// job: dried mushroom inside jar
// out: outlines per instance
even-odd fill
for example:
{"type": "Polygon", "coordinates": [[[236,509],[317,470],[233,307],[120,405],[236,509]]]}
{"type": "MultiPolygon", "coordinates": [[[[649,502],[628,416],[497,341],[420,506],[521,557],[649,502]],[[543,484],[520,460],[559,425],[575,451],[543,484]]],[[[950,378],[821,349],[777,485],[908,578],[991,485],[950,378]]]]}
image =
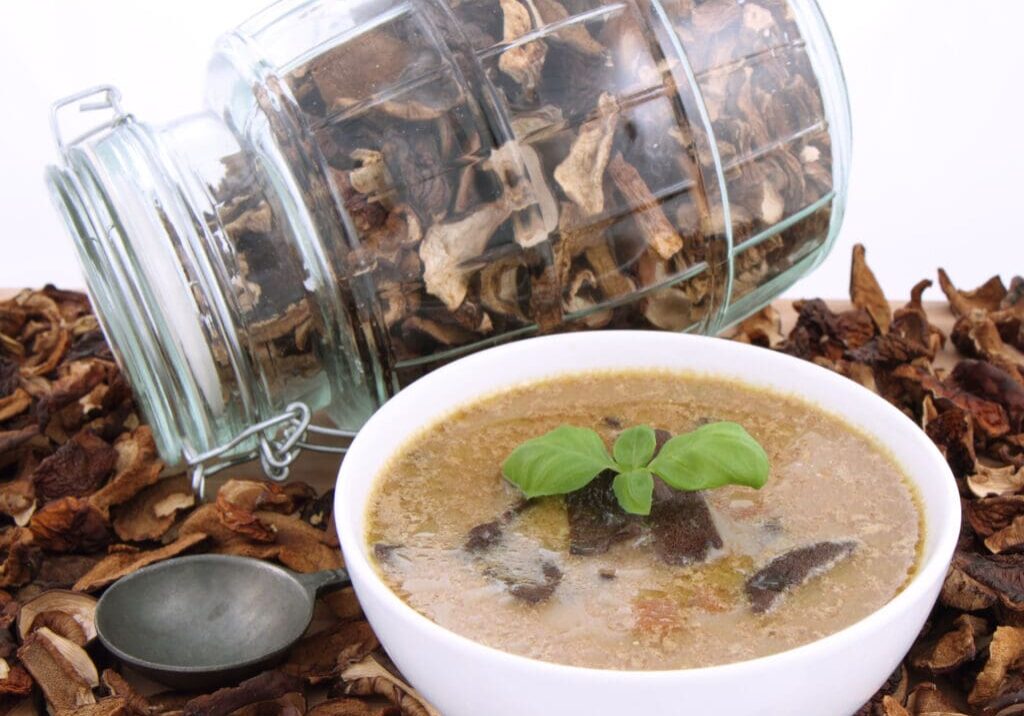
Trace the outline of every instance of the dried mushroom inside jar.
{"type": "MultiPolygon", "coordinates": [[[[282,78],[327,185],[303,187],[310,194],[328,195],[342,207],[347,235],[330,257],[367,333],[372,334],[394,387],[471,348],[537,332],[607,327],[705,331],[718,327],[720,309],[807,261],[829,236],[833,195],[831,134],[815,69],[792,6],[782,0],[673,3],[666,18],[636,4],[575,0],[469,0],[396,6],[292,66],[282,78]]],[[[230,167],[222,191],[226,229],[238,249],[237,300],[260,317],[256,333],[263,361],[298,372],[313,369],[308,340],[322,330],[303,302],[300,262],[277,268],[261,262],[260,247],[280,244],[281,219],[237,167],[230,167]]]]}

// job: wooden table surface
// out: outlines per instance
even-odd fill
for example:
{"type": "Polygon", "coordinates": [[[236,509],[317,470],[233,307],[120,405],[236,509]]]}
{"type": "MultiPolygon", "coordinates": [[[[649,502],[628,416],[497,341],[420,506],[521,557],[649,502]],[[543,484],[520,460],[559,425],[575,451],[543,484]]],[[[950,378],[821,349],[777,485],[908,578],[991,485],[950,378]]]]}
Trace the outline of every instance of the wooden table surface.
{"type": "MultiPolygon", "coordinates": [[[[320,491],[332,488],[341,459],[339,455],[307,452],[301,455],[292,466],[291,479],[305,481],[320,491]]],[[[930,302],[925,301],[925,306],[931,322],[948,335],[954,323],[954,318],[945,302],[934,301],[930,302]]],[[[259,477],[261,473],[257,463],[248,463],[220,473],[209,481],[207,494],[215,494],[215,490],[222,482],[230,477],[259,477]]],[[[788,333],[795,321],[796,315],[790,300],[779,300],[775,304],[782,317],[784,333],[788,333]]],[[[940,367],[952,366],[955,357],[948,342],[944,354],[937,358],[936,365],[940,367]]],[[[849,301],[838,299],[827,301],[833,310],[840,311],[850,307],[849,301]]],[[[15,294],[13,289],[0,289],[0,301],[15,294]]],[[[894,301],[894,309],[904,305],[904,301],[894,301]]]]}

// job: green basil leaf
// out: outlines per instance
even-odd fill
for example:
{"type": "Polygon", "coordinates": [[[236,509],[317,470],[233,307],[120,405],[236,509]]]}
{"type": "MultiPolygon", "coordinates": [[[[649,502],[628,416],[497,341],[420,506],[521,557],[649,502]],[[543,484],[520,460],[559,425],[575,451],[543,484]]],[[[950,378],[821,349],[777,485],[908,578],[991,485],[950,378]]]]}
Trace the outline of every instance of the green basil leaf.
{"type": "Polygon", "coordinates": [[[625,469],[642,467],[646,466],[653,456],[656,446],[656,438],[654,430],[648,426],[642,425],[629,428],[623,431],[616,440],[613,447],[613,455],[616,462],[625,469]]]}
{"type": "Polygon", "coordinates": [[[719,422],[703,426],[692,432],[674,437],[665,444],[648,468],[675,489],[691,491],[709,489],[731,484],[760,488],[767,482],[770,467],[768,458],[762,446],[741,426],[732,422],[719,422]]]}
{"type": "Polygon", "coordinates": [[[527,498],[570,493],[587,485],[597,474],[606,469],[617,470],[600,436],[593,430],[563,425],[542,436],[527,441],[514,449],[501,467],[506,479],[521,489],[527,498]]]}
{"type": "Polygon", "coordinates": [[[622,509],[628,513],[640,515],[650,515],[654,483],[652,473],[646,469],[636,469],[616,475],[612,483],[613,491],[622,509]]]}

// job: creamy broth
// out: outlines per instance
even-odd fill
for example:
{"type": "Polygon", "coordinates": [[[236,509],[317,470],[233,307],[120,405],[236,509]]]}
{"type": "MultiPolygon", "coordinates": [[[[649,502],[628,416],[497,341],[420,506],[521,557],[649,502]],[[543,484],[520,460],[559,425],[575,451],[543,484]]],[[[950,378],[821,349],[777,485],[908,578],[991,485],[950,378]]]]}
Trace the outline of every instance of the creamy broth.
{"type": "Polygon", "coordinates": [[[369,511],[367,539],[385,582],[409,605],[445,628],[497,649],[541,660],[595,668],[650,670],[709,666],[763,656],[813,641],[850,625],[881,607],[900,591],[916,568],[923,529],[913,490],[895,462],[873,442],[837,418],[805,402],[731,382],[680,373],[621,371],[583,374],[522,386],[472,403],[426,429],[402,446],[378,477],[369,511]],[[522,497],[501,475],[500,465],[516,445],[565,423],[595,429],[611,444],[619,428],[643,423],[678,435],[710,419],[740,422],[764,447],[773,465],[765,488],[726,487],[704,493],[722,544],[701,563],[678,567],[658,559],[645,533],[616,544],[603,554],[571,555],[565,498],[542,498],[509,516],[522,497]],[[848,557],[785,592],[768,613],[756,614],[744,585],[773,558],[824,540],[856,545],[848,557]],[[562,579],[548,599],[534,604],[515,597],[496,571],[542,580],[541,564],[556,564],[562,579]],[[507,518],[500,543],[483,557],[465,548],[472,528],[505,514],[507,518]]]}

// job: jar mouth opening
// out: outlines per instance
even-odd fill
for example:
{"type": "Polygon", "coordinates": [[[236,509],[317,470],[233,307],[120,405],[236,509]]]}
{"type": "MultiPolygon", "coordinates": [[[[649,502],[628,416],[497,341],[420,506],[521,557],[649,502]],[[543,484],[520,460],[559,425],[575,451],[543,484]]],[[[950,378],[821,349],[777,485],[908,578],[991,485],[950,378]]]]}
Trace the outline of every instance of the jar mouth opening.
{"type": "Polygon", "coordinates": [[[146,326],[127,315],[132,299],[124,294],[131,288],[123,282],[123,270],[115,256],[112,242],[122,240],[113,236],[122,230],[113,222],[104,222],[95,196],[84,185],[83,179],[87,180],[93,191],[100,191],[99,186],[74,168],[69,151],[62,166],[47,167],[45,180],[52,202],[65,223],[84,276],[93,311],[119,367],[131,386],[140,409],[152,426],[157,449],[164,460],[171,464],[181,461],[182,449],[173,415],[171,398],[165,392],[159,377],[167,368],[158,352],[151,350],[151,340],[143,332],[146,326]]]}
{"type": "Polygon", "coordinates": [[[51,168],[46,176],[51,196],[68,226],[97,316],[120,367],[132,387],[142,414],[151,425],[160,455],[168,465],[181,466],[219,445],[232,415],[245,408],[226,394],[223,375],[215,360],[215,342],[205,309],[208,288],[193,272],[186,244],[195,243],[191,234],[196,228],[158,140],[147,126],[127,115],[102,133],[64,148],[61,165],[51,168]]]}

